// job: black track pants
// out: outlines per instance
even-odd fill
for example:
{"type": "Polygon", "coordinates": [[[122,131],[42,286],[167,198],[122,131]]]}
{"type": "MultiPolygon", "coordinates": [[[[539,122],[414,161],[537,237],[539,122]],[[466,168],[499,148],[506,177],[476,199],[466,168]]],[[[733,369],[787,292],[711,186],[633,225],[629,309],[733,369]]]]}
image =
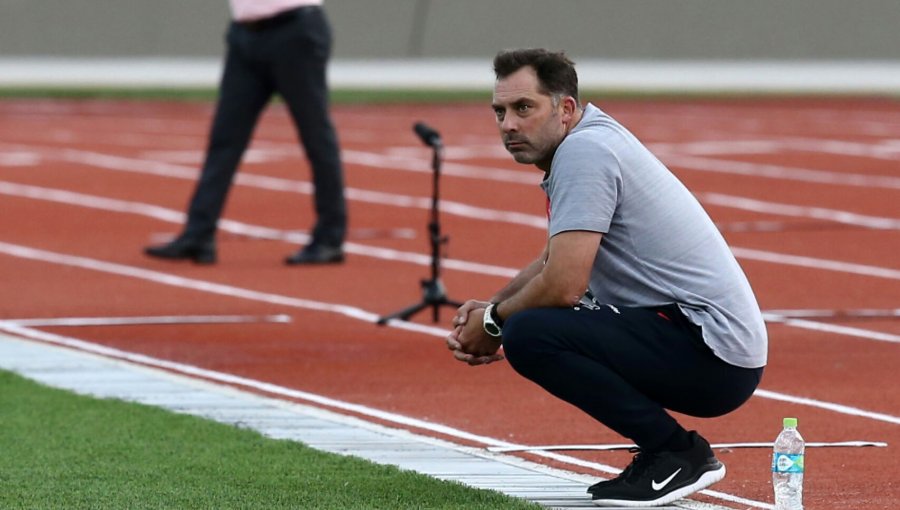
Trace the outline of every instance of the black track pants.
{"type": "Polygon", "coordinates": [[[574,405],[644,449],[653,450],[660,446],[681,427],[665,409],[697,417],[711,417],[723,415],[737,408],[750,397],[760,381],[763,368],[747,369],[728,364],[715,356],[702,340],[700,328],[688,322],[675,305],[653,309],[603,306],[596,308],[540,308],[523,311],[509,316],[503,328],[503,346],[506,357],[515,370],[559,398],[574,405]]]}

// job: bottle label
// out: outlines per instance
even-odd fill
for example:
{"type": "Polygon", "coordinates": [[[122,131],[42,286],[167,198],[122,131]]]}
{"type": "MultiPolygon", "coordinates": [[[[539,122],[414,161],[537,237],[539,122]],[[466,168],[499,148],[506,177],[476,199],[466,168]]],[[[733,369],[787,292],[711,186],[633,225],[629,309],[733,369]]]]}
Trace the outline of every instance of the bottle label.
{"type": "Polygon", "coordinates": [[[775,452],[773,456],[772,471],[779,473],[804,473],[804,454],[791,454],[775,452]]]}

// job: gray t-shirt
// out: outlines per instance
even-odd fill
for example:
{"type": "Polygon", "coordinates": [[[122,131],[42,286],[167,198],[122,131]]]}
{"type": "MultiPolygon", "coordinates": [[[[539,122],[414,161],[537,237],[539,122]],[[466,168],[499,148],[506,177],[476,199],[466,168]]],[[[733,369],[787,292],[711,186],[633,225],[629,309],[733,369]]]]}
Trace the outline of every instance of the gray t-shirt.
{"type": "Polygon", "coordinates": [[[676,303],[690,321],[702,327],[704,341],[718,357],[733,365],[749,368],[765,366],[767,358],[767,333],[758,304],[746,277],[722,236],[700,204],[681,182],[632,134],[600,109],[588,103],[581,120],[563,141],[554,155],[549,176],[542,184],[550,202],[549,237],[565,231],[582,230],[604,233],[591,273],[589,289],[596,303],[640,307],[653,307],[676,303]]]}

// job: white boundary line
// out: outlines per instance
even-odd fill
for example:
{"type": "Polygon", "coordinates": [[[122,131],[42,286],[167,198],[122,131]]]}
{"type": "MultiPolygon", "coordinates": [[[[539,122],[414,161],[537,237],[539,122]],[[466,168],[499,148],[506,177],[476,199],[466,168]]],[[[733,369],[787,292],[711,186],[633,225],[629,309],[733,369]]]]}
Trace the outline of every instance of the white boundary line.
{"type": "MultiPolygon", "coordinates": [[[[572,451],[602,451],[625,450],[636,448],[636,444],[564,444],[562,445],[535,445],[519,447],[488,447],[489,451],[501,453],[518,452],[571,450],[572,451]]],[[[811,448],[852,447],[887,447],[889,443],[877,441],[843,441],[839,442],[806,442],[804,447],[811,448]]],[[[774,448],[774,442],[736,442],[734,443],[718,443],[709,445],[714,449],[761,448],[774,448]]]]}
{"type": "Polygon", "coordinates": [[[784,216],[808,218],[873,229],[900,230],[900,218],[892,218],[864,215],[841,210],[817,207],[800,206],[788,204],[784,204],[719,193],[697,193],[698,197],[702,203],[721,207],[745,210],[766,214],[772,214],[784,216]]]}
{"type": "Polygon", "coordinates": [[[191,324],[223,324],[246,323],[291,323],[291,317],[283,314],[277,315],[258,316],[246,315],[204,315],[170,316],[115,317],[72,317],[5,319],[5,322],[27,327],[69,326],[73,327],[88,326],[146,325],[191,324]]]}
{"type": "Polygon", "coordinates": [[[900,280],[900,269],[893,269],[881,267],[805,256],[793,255],[740,247],[732,247],[732,251],[736,257],[740,258],[787,265],[854,274],[894,280],[900,280]]]}
{"type": "MultiPolygon", "coordinates": [[[[327,303],[263,292],[158,272],[140,268],[75,256],[62,254],[6,243],[0,241],[0,253],[26,259],[40,261],[144,280],[155,283],[255,301],[322,312],[337,313],[353,319],[374,323],[380,318],[377,314],[349,305],[327,303]]],[[[754,394],[766,398],[828,410],[843,414],[896,424],[900,424],[900,417],[860,409],[848,406],[758,389],[754,394]]],[[[425,334],[440,338],[446,338],[447,329],[398,320],[389,320],[387,326],[425,334]]],[[[12,333],[22,334],[23,328],[14,324],[5,324],[0,320],[0,329],[5,329],[12,333]]]]}
{"type": "Polygon", "coordinates": [[[872,340],[894,343],[900,343],[900,335],[875,331],[867,329],[826,323],[780,316],[776,314],[768,313],[764,313],[763,318],[768,322],[780,323],[788,326],[816,331],[832,333],[847,336],[857,337],[872,340]]]}
{"type": "MultiPolygon", "coordinates": [[[[863,187],[900,189],[900,177],[849,173],[773,165],[687,155],[672,151],[659,151],[667,165],[702,171],[753,176],[814,183],[863,187]]],[[[156,162],[75,149],[55,149],[38,149],[39,154],[49,150],[51,154],[58,153],[63,160],[97,166],[113,170],[149,168],[172,174],[190,172],[196,180],[197,167],[156,162]]],[[[441,175],[482,180],[489,180],[533,186],[537,186],[540,180],[538,172],[479,166],[449,161],[442,164],[441,175]]],[[[357,150],[343,149],[341,153],[342,160],[349,163],[375,168],[431,174],[432,170],[427,160],[422,158],[387,155],[357,150]]],[[[274,182],[285,180],[271,177],[274,182]]],[[[238,173],[239,182],[243,174],[238,173]]],[[[304,181],[298,181],[305,185],[310,186],[304,181]]],[[[257,152],[265,152],[262,148],[257,152]]]]}
{"type": "Polygon", "coordinates": [[[881,319],[900,318],[900,308],[894,308],[892,309],[771,309],[765,310],[762,312],[785,318],[810,319],[820,318],[823,319],[881,319]]]}
{"type": "MultiPolygon", "coordinates": [[[[330,303],[253,290],[191,278],[183,277],[157,271],[83,257],[61,254],[8,243],[0,242],[0,252],[16,257],[122,276],[180,288],[193,290],[235,298],[321,312],[334,313],[365,322],[376,323],[381,317],[377,314],[354,306],[330,303]]],[[[386,326],[422,333],[441,338],[445,338],[449,330],[406,321],[391,319],[386,326]]]]}
{"type": "Polygon", "coordinates": [[[711,158],[681,155],[672,153],[661,153],[660,158],[671,168],[681,168],[699,171],[749,176],[757,178],[762,177],[820,184],[861,187],[893,189],[900,189],[900,177],[843,173],[792,167],[770,164],[762,164],[711,158]]]}

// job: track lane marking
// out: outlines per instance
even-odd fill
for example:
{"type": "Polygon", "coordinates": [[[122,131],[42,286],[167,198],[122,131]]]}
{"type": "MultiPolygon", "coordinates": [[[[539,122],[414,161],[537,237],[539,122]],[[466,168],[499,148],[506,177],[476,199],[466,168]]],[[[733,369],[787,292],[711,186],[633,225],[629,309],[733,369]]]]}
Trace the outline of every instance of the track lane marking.
{"type": "MultiPolygon", "coordinates": [[[[900,219],[873,216],[833,209],[782,204],[720,193],[698,193],[697,197],[703,202],[722,207],[733,208],[763,213],[823,220],[875,229],[900,229],[900,219]]],[[[27,153],[28,147],[16,147],[17,154],[32,154],[32,160],[39,161],[42,157],[59,158],[68,161],[108,170],[134,172],[193,181],[197,178],[198,172],[194,167],[72,149],[38,149],[33,153],[27,153]]],[[[492,209],[441,199],[440,204],[442,212],[468,218],[492,221],[499,221],[546,229],[546,220],[544,216],[492,209]]],[[[406,195],[347,187],[345,191],[347,199],[388,206],[417,208],[426,210],[431,208],[431,198],[406,195]]],[[[236,184],[272,191],[311,195],[314,189],[309,182],[241,172],[236,175],[236,184]]],[[[503,170],[494,168],[477,168],[475,174],[485,179],[503,170]]],[[[521,172],[515,172],[520,176],[509,180],[535,186],[534,179],[521,172]]],[[[384,168],[392,168],[387,164],[378,164],[384,168]]],[[[418,165],[422,165],[422,161],[416,160],[418,165]]],[[[263,148],[256,152],[265,153],[263,148]]],[[[423,168],[423,172],[432,170],[423,168]]]]}
{"type": "Polygon", "coordinates": [[[4,319],[5,323],[28,327],[72,327],[95,326],[146,325],[200,324],[272,323],[289,323],[293,319],[288,315],[280,314],[276,315],[183,315],[174,316],[88,317],[57,317],[35,318],[4,319]]]}
{"type": "MultiPolygon", "coordinates": [[[[185,220],[185,213],[150,204],[100,197],[75,192],[0,181],[0,194],[55,202],[109,211],[135,214],[181,225],[185,220]]],[[[832,260],[773,252],[732,246],[731,250],[738,258],[831,271],[896,280],[900,280],[900,270],[832,260]]],[[[267,227],[252,225],[232,220],[222,220],[219,226],[221,230],[241,235],[263,239],[280,240],[296,244],[306,244],[310,238],[306,233],[289,232],[267,227]]],[[[358,243],[346,243],[345,250],[350,253],[387,260],[400,261],[425,266],[431,266],[431,255],[377,247],[358,243]]],[[[445,268],[507,278],[515,277],[519,269],[446,258],[441,263],[445,268]]]]}
{"type": "Polygon", "coordinates": [[[900,230],[900,218],[893,218],[865,215],[842,210],[779,203],[754,199],[727,194],[706,192],[697,194],[698,199],[703,203],[720,207],[744,210],[766,214],[772,214],[784,216],[808,218],[879,230],[900,230]]]}
{"type": "MultiPolygon", "coordinates": [[[[38,149],[32,153],[17,149],[17,155],[32,155],[31,161],[40,161],[44,159],[60,160],[108,170],[144,174],[195,182],[199,174],[196,168],[177,164],[131,158],[88,151],[69,149],[38,149]]],[[[545,216],[487,208],[444,199],[440,199],[441,212],[467,218],[491,221],[500,221],[545,229],[547,222],[545,216]]],[[[349,187],[345,187],[345,195],[347,199],[373,204],[431,210],[431,197],[421,197],[349,187]]],[[[262,175],[239,171],[235,179],[235,184],[270,191],[295,193],[305,195],[313,195],[313,187],[310,182],[262,175]]],[[[528,183],[537,186],[534,178],[528,183]]]]}
{"type": "Polygon", "coordinates": [[[763,317],[768,322],[780,323],[788,326],[815,331],[833,333],[846,336],[850,336],[893,343],[900,343],[900,335],[880,332],[861,328],[838,325],[804,319],[786,317],[770,313],[764,313],[763,317]]]}
{"type": "Polygon", "coordinates": [[[750,163],[719,158],[710,158],[684,155],[672,153],[663,153],[658,156],[668,167],[681,168],[690,170],[746,176],[756,178],[763,177],[772,179],[822,184],[883,189],[900,189],[900,177],[858,174],[834,172],[769,164],[750,163]]]}
{"type": "MultiPolygon", "coordinates": [[[[334,313],[365,322],[376,323],[380,315],[351,305],[328,303],[253,290],[191,278],[183,277],[126,265],[42,250],[0,241],[0,253],[20,258],[79,268],[138,279],[175,287],[194,290],[243,299],[321,312],[334,313]]],[[[869,411],[849,406],[759,389],[753,394],[766,398],[824,409],[844,414],[900,425],[900,417],[869,411]]],[[[386,325],[390,327],[421,333],[440,338],[446,338],[449,329],[392,319],[386,325]]],[[[19,331],[23,328],[14,324],[0,322],[0,329],[9,328],[19,331]]]]}
{"type": "Polygon", "coordinates": [[[862,275],[892,280],[900,280],[900,269],[894,269],[840,261],[766,251],[762,250],[732,246],[731,249],[735,256],[739,258],[809,268],[819,270],[824,270],[862,275]]]}

